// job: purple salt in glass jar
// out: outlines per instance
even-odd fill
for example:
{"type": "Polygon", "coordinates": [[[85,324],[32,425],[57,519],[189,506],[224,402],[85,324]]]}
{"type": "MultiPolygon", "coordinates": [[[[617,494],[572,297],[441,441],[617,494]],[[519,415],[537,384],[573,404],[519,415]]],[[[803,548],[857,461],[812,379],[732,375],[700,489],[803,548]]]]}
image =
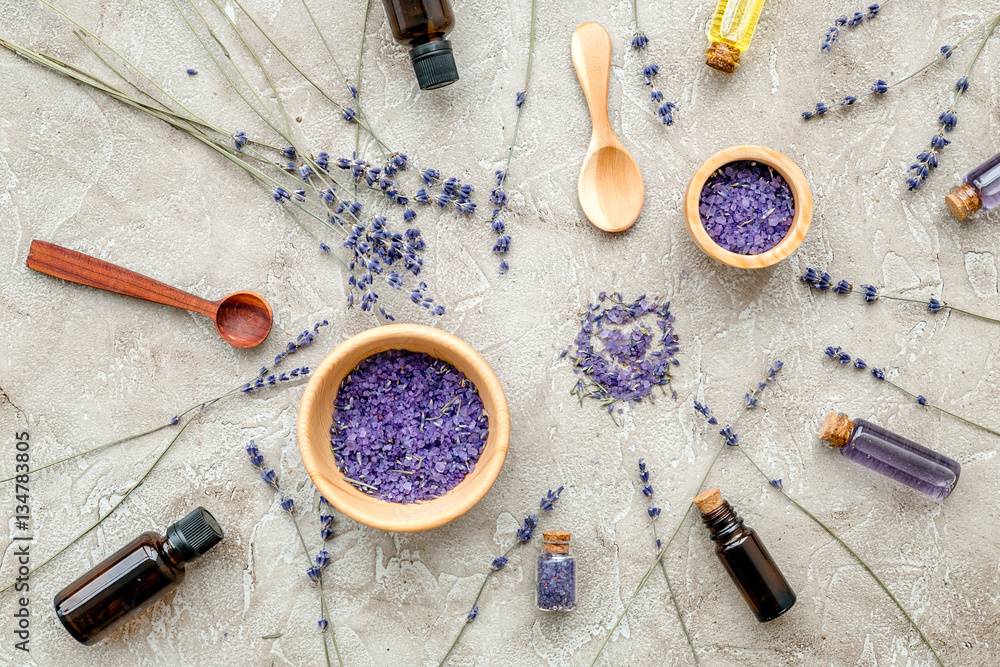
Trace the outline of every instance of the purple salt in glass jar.
{"type": "Polygon", "coordinates": [[[791,190],[781,175],[768,165],[755,161],[744,160],[729,163],[716,170],[705,183],[700,194],[699,209],[702,224],[712,240],[725,250],[742,255],[760,254],[776,246],[788,232],[795,214],[794,200],[791,190]]]}
{"type": "Polygon", "coordinates": [[[459,484],[474,468],[486,444],[488,432],[488,418],[475,385],[450,364],[426,354],[404,350],[388,350],[366,358],[343,380],[337,394],[331,434],[331,443],[338,467],[348,481],[364,492],[389,502],[412,503],[442,496],[459,484]]]}
{"type": "Polygon", "coordinates": [[[543,537],[545,552],[538,558],[537,569],[537,605],[539,609],[547,611],[570,611],[576,607],[576,578],[575,559],[569,555],[569,543],[571,535],[570,531],[543,530],[543,537]]]}

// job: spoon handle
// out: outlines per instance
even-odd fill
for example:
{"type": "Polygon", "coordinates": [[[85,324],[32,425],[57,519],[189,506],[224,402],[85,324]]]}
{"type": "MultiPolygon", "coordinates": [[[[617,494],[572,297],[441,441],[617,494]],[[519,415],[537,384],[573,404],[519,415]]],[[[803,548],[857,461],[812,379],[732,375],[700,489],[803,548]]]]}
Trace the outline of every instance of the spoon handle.
{"type": "Polygon", "coordinates": [[[611,127],[607,112],[609,79],[612,48],[610,39],[605,29],[597,23],[589,22],[579,26],[574,32],[571,39],[571,55],[575,70],[583,92],[588,104],[594,135],[601,138],[603,144],[617,143],[617,139],[611,127]]]}
{"type": "Polygon", "coordinates": [[[96,288],[188,310],[214,317],[218,305],[214,303],[142,275],[88,255],[46,241],[32,240],[26,264],[29,268],[62,279],[96,288]]]}

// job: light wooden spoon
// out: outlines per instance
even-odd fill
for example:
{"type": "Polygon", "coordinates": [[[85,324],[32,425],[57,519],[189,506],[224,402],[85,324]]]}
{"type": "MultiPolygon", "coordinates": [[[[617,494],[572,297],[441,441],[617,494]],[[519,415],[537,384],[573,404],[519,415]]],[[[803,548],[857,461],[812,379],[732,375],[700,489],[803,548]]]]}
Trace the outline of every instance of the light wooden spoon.
{"type": "Polygon", "coordinates": [[[644,198],[644,186],[641,174],[634,160],[612,129],[607,112],[611,49],[610,38],[604,28],[596,23],[590,22],[579,26],[572,35],[571,44],[572,60],[589,109],[592,123],[592,136],[578,181],[578,196],[585,215],[597,227],[608,232],[618,232],[629,228],[640,215],[644,198]]]}

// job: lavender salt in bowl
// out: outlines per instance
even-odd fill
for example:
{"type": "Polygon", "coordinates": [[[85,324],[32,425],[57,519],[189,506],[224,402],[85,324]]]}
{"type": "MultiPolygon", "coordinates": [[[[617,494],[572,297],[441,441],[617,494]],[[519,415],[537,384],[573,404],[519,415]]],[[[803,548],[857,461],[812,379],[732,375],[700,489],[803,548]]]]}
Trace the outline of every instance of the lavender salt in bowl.
{"type": "Polygon", "coordinates": [[[352,337],[335,349],[314,371],[301,401],[297,428],[300,452],[309,475],[325,498],[347,516],[372,527],[395,532],[421,531],[443,525],[470,510],[492,486],[503,464],[509,444],[510,422],[508,405],[498,378],[483,357],[456,336],[421,325],[394,324],[375,328],[352,337]]]}
{"type": "Polygon", "coordinates": [[[737,268],[761,268],[775,264],[791,254],[803,240],[811,223],[812,213],[812,198],[810,189],[800,169],[784,155],[771,149],[759,146],[735,146],[715,154],[703,163],[691,178],[685,197],[685,216],[689,233],[697,245],[712,258],[737,268]]]}

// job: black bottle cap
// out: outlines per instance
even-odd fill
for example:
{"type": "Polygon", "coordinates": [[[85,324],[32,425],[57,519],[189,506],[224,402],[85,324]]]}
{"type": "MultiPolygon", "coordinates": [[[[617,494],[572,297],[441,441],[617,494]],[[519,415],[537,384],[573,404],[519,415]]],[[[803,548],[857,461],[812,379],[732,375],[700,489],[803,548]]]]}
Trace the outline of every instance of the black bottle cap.
{"type": "Polygon", "coordinates": [[[166,535],[171,544],[177,549],[185,561],[192,561],[198,558],[222,540],[224,536],[221,527],[211,514],[204,507],[199,507],[169,527],[166,535]]]}
{"type": "Polygon", "coordinates": [[[449,41],[443,40],[429,42],[416,46],[409,52],[420,89],[425,90],[440,88],[448,85],[459,79],[457,68],[453,55],[452,47],[449,41]]]}

